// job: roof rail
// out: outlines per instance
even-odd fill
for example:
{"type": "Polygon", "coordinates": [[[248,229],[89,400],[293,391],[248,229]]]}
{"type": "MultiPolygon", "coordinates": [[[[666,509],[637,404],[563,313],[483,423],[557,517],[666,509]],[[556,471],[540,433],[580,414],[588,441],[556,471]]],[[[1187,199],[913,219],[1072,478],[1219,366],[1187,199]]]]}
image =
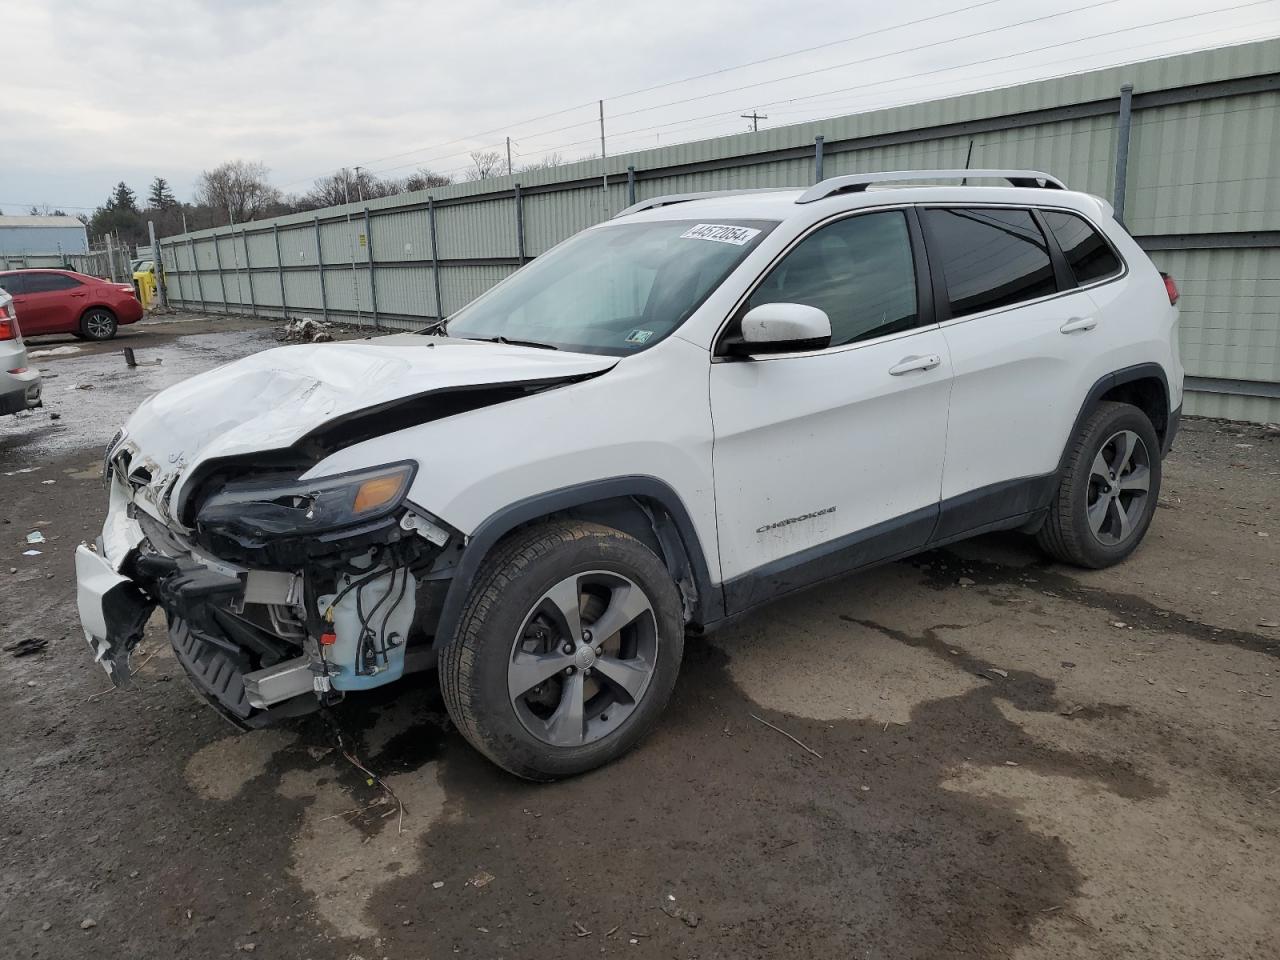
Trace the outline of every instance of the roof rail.
{"type": "Polygon", "coordinates": [[[659,196],[640,201],[622,210],[610,219],[615,219],[647,210],[669,205],[697,200],[756,193],[775,193],[797,188],[777,187],[709,191],[659,196]]]}
{"type": "Polygon", "coordinates": [[[961,179],[978,178],[1007,180],[1012,186],[1052,189],[1068,189],[1062,181],[1046,173],[1031,170],[967,169],[948,169],[944,170],[915,170],[857,174],[828,178],[807,189],[795,202],[808,203],[841,193],[865,191],[870,184],[939,179],[961,179]]]}

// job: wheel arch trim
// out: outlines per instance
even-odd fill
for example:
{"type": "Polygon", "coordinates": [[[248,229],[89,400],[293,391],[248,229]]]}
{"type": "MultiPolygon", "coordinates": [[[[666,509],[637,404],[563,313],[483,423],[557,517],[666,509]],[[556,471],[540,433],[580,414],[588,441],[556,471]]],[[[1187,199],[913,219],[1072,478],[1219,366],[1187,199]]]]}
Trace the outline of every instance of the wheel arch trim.
{"type": "Polygon", "coordinates": [[[1146,362],[1114,371],[1099,378],[1089,390],[1066,437],[1056,472],[1060,478],[1066,469],[1072,441],[1078,434],[1083,423],[1106,394],[1117,387],[1145,379],[1157,379],[1161,385],[1164,397],[1166,422],[1163,432],[1154,423],[1161,445],[1165,447],[1165,439],[1175,428],[1174,418],[1177,412],[1169,407],[1171,396],[1166,372],[1158,363],[1146,362]]]}
{"type": "MultiPolygon", "coordinates": [[[[642,475],[630,475],[589,481],[530,496],[500,509],[481,522],[467,540],[450,581],[436,626],[434,642],[437,648],[453,635],[467,596],[482,565],[499,541],[517,528],[564,511],[606,501],[628,498],[657,503],[674,523],[697,590],[695,619],[703,624],[721,620],[725,616],[722,585],[712,582],[707,556],[687,508],[675,490],[658,478],[642,475]]],[[[672,558],[662,557],[669,567],[672,558]]],[[[657,530],[659,543],[665,543],[657,530]]]]}

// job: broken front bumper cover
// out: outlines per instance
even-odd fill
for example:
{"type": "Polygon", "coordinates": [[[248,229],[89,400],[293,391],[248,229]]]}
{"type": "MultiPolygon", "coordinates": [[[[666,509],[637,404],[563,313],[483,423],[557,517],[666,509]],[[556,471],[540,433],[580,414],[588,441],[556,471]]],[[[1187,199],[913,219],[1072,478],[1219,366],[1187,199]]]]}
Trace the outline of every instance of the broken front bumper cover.
{"type": "Polygon", "coordinates": [[[110,562],[87,544],[82,544],[76,549],[77,607],[86,638],[97,662],[101,664],[115,686],[126,684],[131,676],[129,664],[130,655],[141,639],[147,622],[156,605],[133,581],[117,572],[110,562]]]}

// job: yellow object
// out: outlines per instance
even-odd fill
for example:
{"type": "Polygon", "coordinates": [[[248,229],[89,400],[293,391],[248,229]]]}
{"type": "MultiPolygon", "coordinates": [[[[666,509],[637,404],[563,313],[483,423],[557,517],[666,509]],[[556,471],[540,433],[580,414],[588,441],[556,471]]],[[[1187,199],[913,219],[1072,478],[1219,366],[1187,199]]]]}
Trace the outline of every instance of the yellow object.
{"type": "Polygon", "coordinates": [[[383,505],[392,500],[399,494],[405,479],[403,472],[391,475],[379,477],[363,482],[358,489],[354,502],[353,512],[357,515],[383,505]]]}
{"type": "Polygon", "coordinates": [[[137,265],[141,268],[132,273],[133,284],[139,300],[145,309],[152,309],[158,296],[157,283],[153,261],[144,261],[137,265]]]}

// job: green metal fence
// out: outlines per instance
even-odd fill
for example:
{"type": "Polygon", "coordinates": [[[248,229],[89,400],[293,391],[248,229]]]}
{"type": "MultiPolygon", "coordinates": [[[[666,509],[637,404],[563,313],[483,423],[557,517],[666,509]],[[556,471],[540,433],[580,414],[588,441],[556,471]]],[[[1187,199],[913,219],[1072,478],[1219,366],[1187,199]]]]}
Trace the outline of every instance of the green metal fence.
{"type": "Polygon", "coordinates": [[[325,317],[382,329],[400,328],[449,314],[564,238],[619,211],[634,199],[696,190],[804,186],[823,176],[871,170],[977,167],[1044,169],[1064,179],[1070,187],[1112,199],[1127,226],[1160,267],[1174,273],[1183,292],[1181,346],[1189,377],[1188,413],[1262,421],[1280,421],[1280,41],[1272,40],[1127,65],[1013,87],[639,152],[566,166],[161,239],[171,303],[208,312],[325,317]]]}

